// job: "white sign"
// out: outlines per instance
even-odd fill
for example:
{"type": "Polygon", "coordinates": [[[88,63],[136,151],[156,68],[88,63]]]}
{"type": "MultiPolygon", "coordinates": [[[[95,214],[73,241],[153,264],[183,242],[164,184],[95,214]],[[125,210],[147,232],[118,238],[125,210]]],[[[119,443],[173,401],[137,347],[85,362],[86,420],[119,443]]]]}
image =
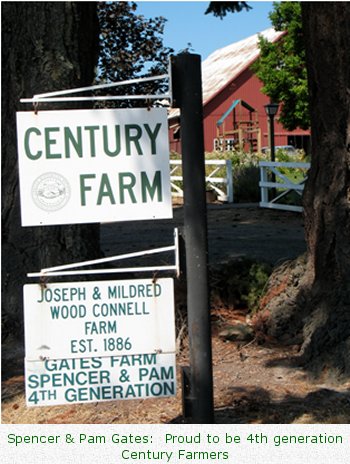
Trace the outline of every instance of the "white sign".
{"type": "Polygon", "coordinates": [[[173,278],[163,278],[154,282],[150,279],[61,283],[48,284],[44,286],[37,284],[24,285],[24,310],[26,359],[32,361],[55,359],[127,355],[145,353],[175,353],[175,326],[173,278]]]}
{"type": "Polygon", "coordinates": [[[169,354],[152,354],[100,357],[36,361],[25,361],[26,380],[26,400],[28,406],[36,406],[92,402],[157,397],[172,396],[176,395],[176,372],[175,353],[169,354]]]}
{"type": "Polygon", "coordinates": [[[17,128],[22,226],[28,226],[154,219],[172,218],[167,112],[164,108],[140,109],[69,110],[59,111],[17,112],[17,128]]]}

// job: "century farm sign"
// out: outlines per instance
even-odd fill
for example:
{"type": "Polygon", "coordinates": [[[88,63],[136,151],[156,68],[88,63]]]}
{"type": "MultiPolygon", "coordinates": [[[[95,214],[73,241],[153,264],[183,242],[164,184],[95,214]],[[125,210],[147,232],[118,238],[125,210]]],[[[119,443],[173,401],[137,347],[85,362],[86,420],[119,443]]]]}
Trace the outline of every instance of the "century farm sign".
{"type": "Polygon", "coordinates": [[[170,182],[167,113],[163,108],[116,109],[24,112],[17,113],[17,123],[22,225],[26,226],[153,219],[172,217],[170,182]]]}

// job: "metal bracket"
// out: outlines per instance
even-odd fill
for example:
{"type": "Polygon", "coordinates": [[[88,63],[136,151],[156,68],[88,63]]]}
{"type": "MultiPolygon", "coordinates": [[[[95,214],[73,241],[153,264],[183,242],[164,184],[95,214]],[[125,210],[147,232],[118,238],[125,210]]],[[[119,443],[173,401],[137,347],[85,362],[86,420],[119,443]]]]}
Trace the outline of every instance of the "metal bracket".
{"type": "Polygon", "coordinates": [[[72,89],[63,90],[39,94],[35,95],[31,98],[26,98],[20,99],[20,103],[32,103],[63,102],[94,101],[123,100],[155,100],[168,99],[172,102],[172,97],[171,84],[169,84],[169,92],[165,94],[147,95],[134,95],[106,96],[89,96],[81,97],[73,96],[65,97],[68,95],[90,91],[103,89],[145,82],[165,79],[169,79],[169,83],[171,80],[170,74],[163,74],[163,75],[140,78],[127,80],[114,83],[102,84],[72,89]]]}
{"type": "Polygon", "coordinates": [[[147,272],[151,271],[155,272],[172,270],[176,271],[176,276],[179,277],[180,273],[179,242],[178,228],[174,228],[174,245],[136,252],[93,260],[76,263],[68,264],[42,269],[40,272],[28,273],[26,277],[42,277],[76,275],[99,274],[109,274],[131,272],[147,272]],[[73,270],[75,268],[79,268],[87,266],[99,264],[154,254],[163,253],[161,252],[174,251],[175,265],[159,266],[137,267],[123,268],[105,269],[73,270]]]}

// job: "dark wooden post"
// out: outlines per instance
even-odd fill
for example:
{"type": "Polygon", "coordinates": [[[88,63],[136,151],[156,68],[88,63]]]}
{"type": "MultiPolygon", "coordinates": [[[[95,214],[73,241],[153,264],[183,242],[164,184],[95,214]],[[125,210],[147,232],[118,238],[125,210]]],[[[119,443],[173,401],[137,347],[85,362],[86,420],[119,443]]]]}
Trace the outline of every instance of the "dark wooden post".
{"type": "Polygon", "coordinates": [[[201,75],[201,60],[199,55],[187,54],[180,54],[172,59],[172,86],[174,102],[173,106],[181,109],[180,122],[182,156],[184,203],[184,227],[186,258],[187,290],[188,324],[190,347],[190,386],[192,402],[192,419],[194,423],[213,423],[213,385],[211,339],[208,268],[207,221],[206,201],[202,94],[201,75]]]}

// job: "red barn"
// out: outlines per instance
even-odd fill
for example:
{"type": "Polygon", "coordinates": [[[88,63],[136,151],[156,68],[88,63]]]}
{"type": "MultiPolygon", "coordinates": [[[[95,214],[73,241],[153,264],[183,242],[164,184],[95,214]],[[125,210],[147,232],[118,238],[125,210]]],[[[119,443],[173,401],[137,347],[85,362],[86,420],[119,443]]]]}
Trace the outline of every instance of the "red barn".
{"type": "MultiPolygon", "coordinates": [[[[218,50],[211,54],[202,64],[203,107],[205,151],[210,152],[217,150],[228,150],[241,147],[245,150],[258,151],[265,146],[269,146],[269,137],[268,120],[264,107],[270,99],[261,92],[262,83],[254,74],[250,68],[259,56],[258,33],[252,36],[218,50]]],[[[277,114],[275,126],[275,146],[291,145],[297,148],[303,148],[308,151],[309,138],[310,132],[299,129],[292,131],[286,131],[278,121],[277,114]]],[[[181,152],[179,122],[179,110],[171,110],[169,115],[170,133],[170,146],[172,151],[181,152]]],[[[286,33],[276,31],[272,28],[259,33],[274,43],[286,33]]]]}

